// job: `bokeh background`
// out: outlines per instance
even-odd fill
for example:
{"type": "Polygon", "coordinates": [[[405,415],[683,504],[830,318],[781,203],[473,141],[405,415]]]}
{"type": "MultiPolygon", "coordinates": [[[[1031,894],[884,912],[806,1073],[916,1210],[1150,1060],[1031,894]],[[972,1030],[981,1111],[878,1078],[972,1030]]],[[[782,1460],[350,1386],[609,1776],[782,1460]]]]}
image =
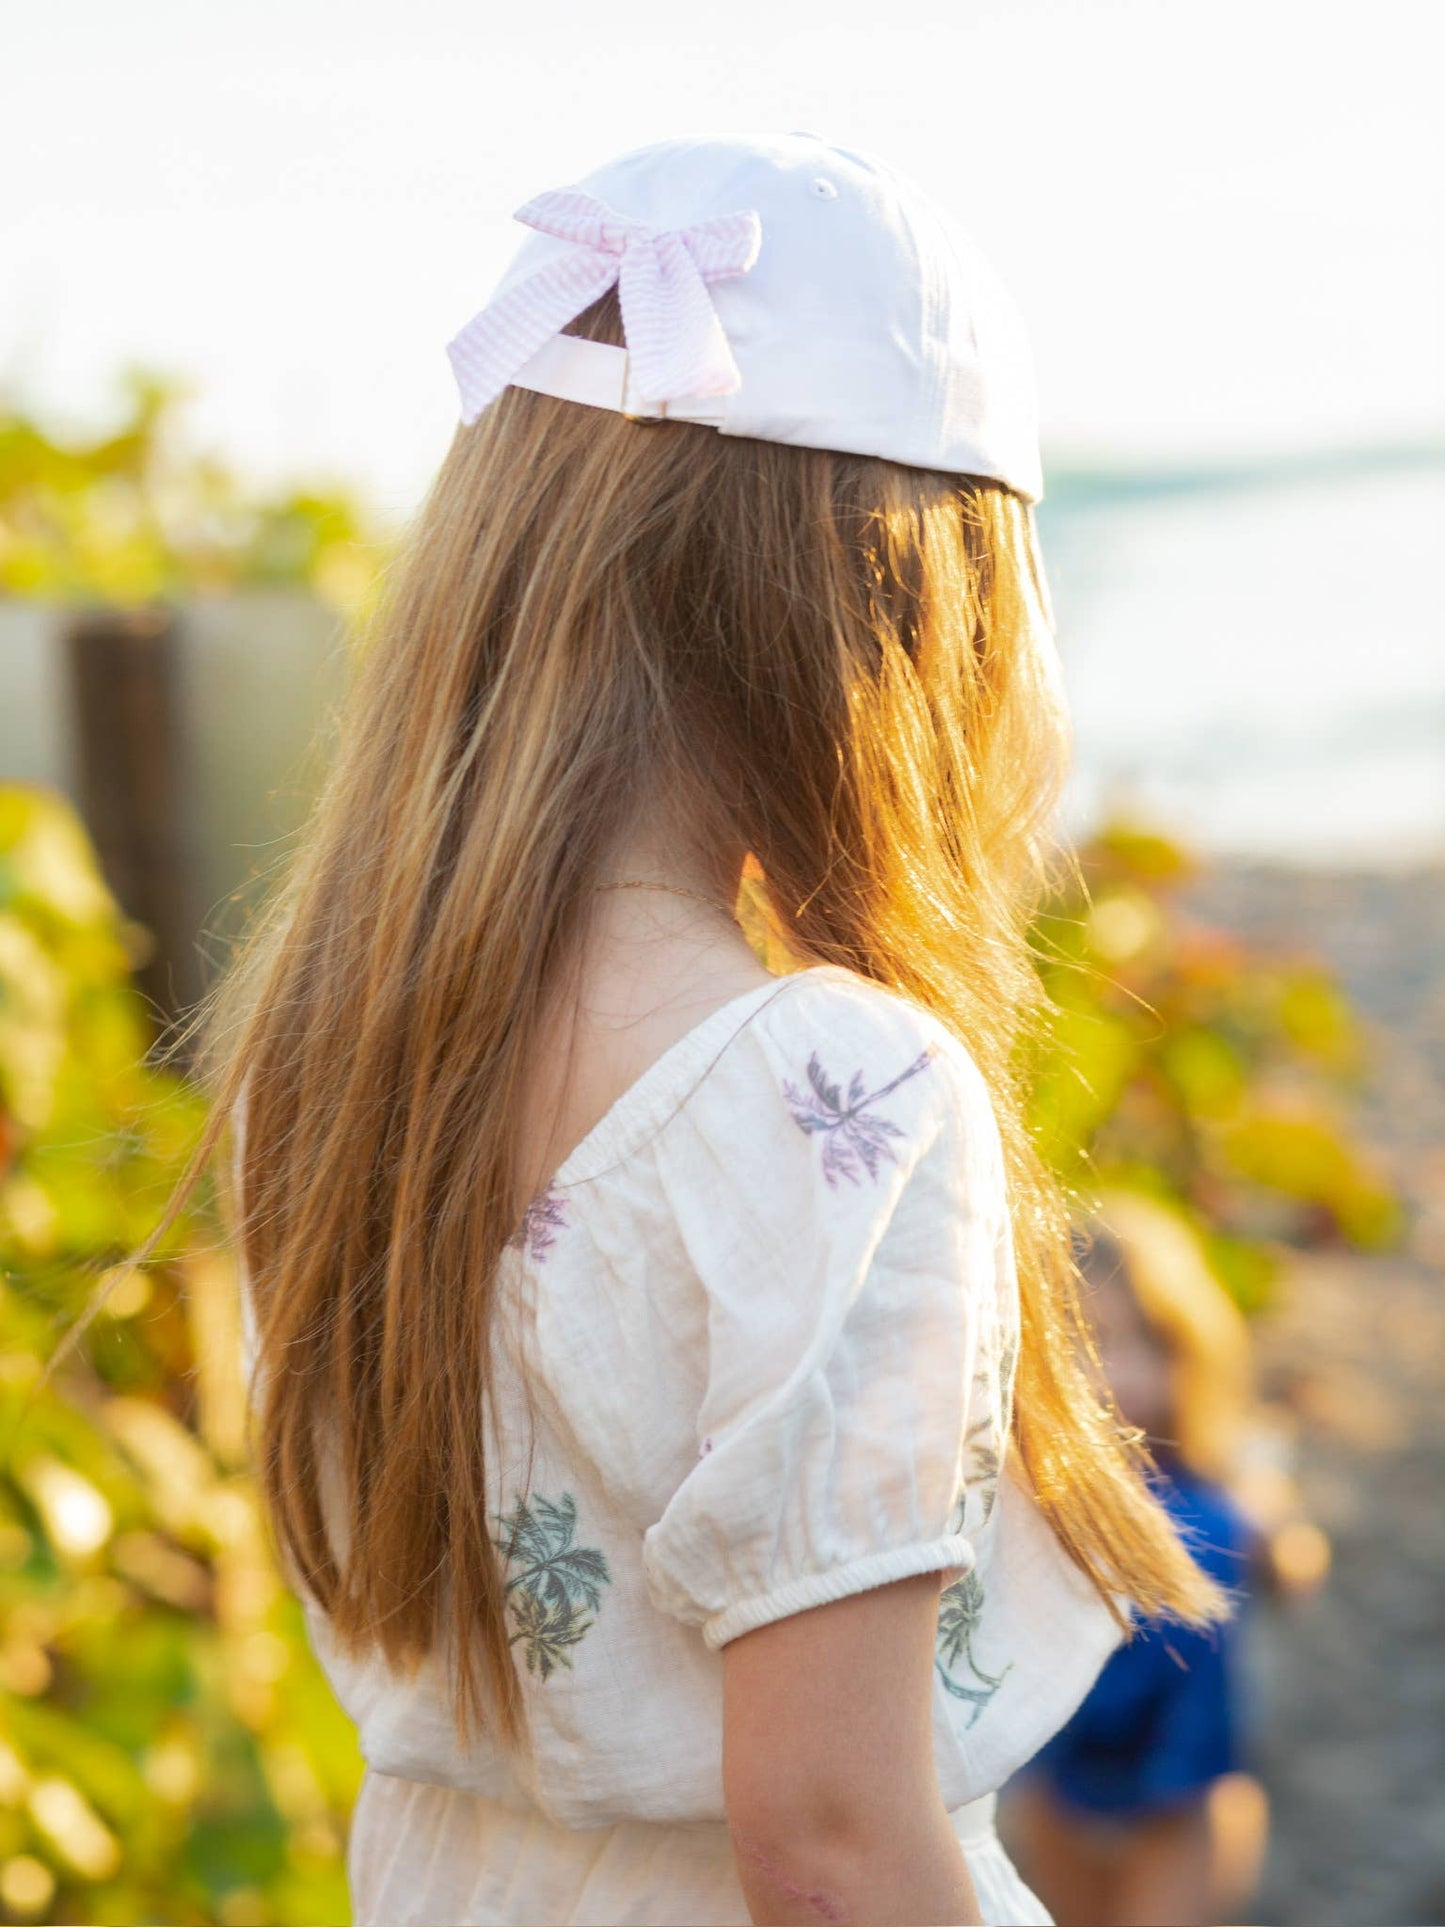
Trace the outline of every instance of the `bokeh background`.
{"type": "Polygon", "coordinates": [[[1078,738],[1064,831],[1084,860],[1039,924],[1061,1016],[1038,1078],[1038,1130],[1071,1181],[1133,1184],[1174,1210],[1252,1320],[1268,1420],[1254,1477],[1292,1490],[1320,1584],[1264,1611],[1249,1685],[1273,1831],[1255,1919],[1320,1926],[1445,1919],[1445,1301],[1445,629],[1437,586],[1445,520],[1445,148],[1437,91],[1445,24],[1436,1],[928,0],[889,12],[838,0],[825,13],[746,0],[702,17],[627,0],[607,11],[257,0],[246,10],[60,0],[9,15],[0,96],[6,222],[0,253],[0,1877],[0,1918],[44,1922],[343,1922],[343,1846],[360,1764],[275,1573],[245,1462],[233,1274],[204,1195],[147,1275],[127,1277],[53,1384],[38,1373],[99,1277],[148,1231],[202,1119],[202,1098],[153,1052],[158,1030],[208,981],[304,816],[345,672],[348,637],[452,433],[457,411],[443,344],[482,302],[517,238],[509,210],[621,147],[690,131],[802,129],[880,153],[930,185],[975,231],[1026,311],[1039,365],[1049,485],[1040,515],[1078,738]]]}

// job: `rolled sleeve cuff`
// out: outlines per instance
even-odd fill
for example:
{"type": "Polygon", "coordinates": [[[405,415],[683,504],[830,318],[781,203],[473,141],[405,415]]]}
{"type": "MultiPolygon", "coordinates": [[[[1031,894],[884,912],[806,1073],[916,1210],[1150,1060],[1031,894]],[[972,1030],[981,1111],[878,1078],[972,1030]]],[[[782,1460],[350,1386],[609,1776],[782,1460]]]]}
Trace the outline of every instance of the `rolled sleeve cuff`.
{"type": "Polygon", "coordinates": [[[952,1535],[867,1555],[828,1570],[799,1577],[767,1593],[737,1601],[702,1622],[703,1643],[714,1651],[742,1634],[804,1610],[923,1573],[956,1568],[966,1572],[973,1569],[976,1557],[972,1542],[963,1535],[952,1535]]]}

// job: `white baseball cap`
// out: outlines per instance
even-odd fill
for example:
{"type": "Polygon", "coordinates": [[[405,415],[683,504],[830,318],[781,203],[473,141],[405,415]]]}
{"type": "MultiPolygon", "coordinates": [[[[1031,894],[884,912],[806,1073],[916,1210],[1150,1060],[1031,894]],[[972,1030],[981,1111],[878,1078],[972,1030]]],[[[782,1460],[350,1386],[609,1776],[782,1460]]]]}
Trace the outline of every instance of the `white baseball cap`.
{"type": "Polygon", "coordinates": [[[1016,307],[973,242],[922,189],[872,157],[830,145],[809,133],[756,138],[673,140],[630,151],[565,189],[544,192],[516,212],[529,233],[486,306],[447,345],[469,424],[506,385],[515,385],[642,418],[704,422],[724,434],[883,457],[899,463],[999,480],[1032,504],[1042,497],[1035,386],[1027,338],[1016,307]],[[618,283],[625,349],[563,334],[562,328],[612,284],[618,283]]]}

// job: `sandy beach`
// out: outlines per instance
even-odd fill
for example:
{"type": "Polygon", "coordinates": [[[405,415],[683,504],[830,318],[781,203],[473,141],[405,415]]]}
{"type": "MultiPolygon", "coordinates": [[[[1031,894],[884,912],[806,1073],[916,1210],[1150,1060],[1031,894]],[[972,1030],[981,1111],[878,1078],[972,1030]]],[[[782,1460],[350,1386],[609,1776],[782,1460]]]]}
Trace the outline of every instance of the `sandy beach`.
{"type": "Polygon", "coordinates": [[[1263,1390],[1289,1407],[1298,1425],[1298,1473],[1306,1504],[1333,1542],[1334,1570],[1322,1594],[1301,1609],[1265,1612],[1256,1653],[1263,1771],[1274,1807],[1274,1842],[1254,1919],[1296,1927],[1368,1927],[1445,1918],[1445,1434],[1445,865],[1394,874],[1302,872],[1265,866],[1219,868],[1191,889],[1191,910],[1255,942],[1318,954],[1337,969],[1372,1029],[1376,1064],[1360,1110],[1362,1132],[1380,1149],[1411,1208],[1411,1230],[1400,1252],[1374,1258],[1336,1251],[1303,1254],[1258,1331],[1263,1390]]]}

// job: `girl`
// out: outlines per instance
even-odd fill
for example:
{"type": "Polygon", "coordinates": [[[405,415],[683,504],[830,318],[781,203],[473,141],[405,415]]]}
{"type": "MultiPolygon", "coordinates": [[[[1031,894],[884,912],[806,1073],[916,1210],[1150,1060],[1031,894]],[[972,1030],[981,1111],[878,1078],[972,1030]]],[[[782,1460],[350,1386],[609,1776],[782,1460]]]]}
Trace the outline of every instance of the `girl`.
{"type": "Polygon", "coordinates": [[[1142,1482],[1139,1457],[1075,1365],[1065,1219],[1025,1133],[1016,1067],[1039,1007],[1024,938],[1061,762],[1061,720],[1029,507],[1040,489],[1026,360],[1013,311],[971,248],[920,192],[871,160],[802,135],[645,148],[519,211],[531,234],[489,305],[450,345],[464,416],[369,640],[334,773],[293,872],[214,1007],[210,1029],[217,1120],[245,1105],[235,1173],[259,1470],[287,1572],[369,1763],[348,1853],[358,1922],[1027,1922],[1044,1918],[996,1844],[993,1791],[1075,1707],[1135,1603],[1197,1623],[1220,1607],[1142,1482]]]}
{"type": "MultiPolygon", "coordinates": [[[[1247,1768],[1240,1620],[1220,1632],[1147,1624],[1109,1661],[1079,1711],[1038,1754],[1010,1800],[1009,1823],[1031,1874],[1062,1922],[1189,1927],[1241,1917],[1256,1884],[1264,1847],[1265,1793],[1247,1768]]],[[[1103,1373],[1123,1415],[1147,1434],[1158,1458],[1154,1487],[1199,1560],[1224,1588],[1243,1590],[1256,1576],[1284,1592],[1290,1575],[1271,1559],[1267,1521],[1242,1509],[1231,1491],[1241,1472],[1251,1400],[1250,1340],[1245,1321],[1177,1217],[1144,1197],[1118,1192],[1106,1198],[1099,1220],[1080,1241],[1080,1260],[1103,1373]]],[[[1298,1531],[1278,1509],[1273,1537],[1298,1531]]]]}

